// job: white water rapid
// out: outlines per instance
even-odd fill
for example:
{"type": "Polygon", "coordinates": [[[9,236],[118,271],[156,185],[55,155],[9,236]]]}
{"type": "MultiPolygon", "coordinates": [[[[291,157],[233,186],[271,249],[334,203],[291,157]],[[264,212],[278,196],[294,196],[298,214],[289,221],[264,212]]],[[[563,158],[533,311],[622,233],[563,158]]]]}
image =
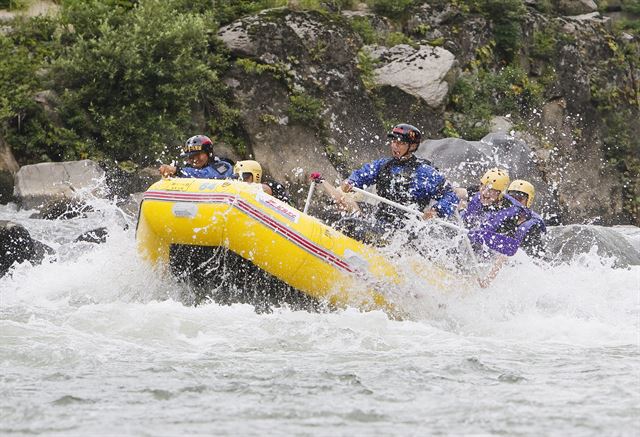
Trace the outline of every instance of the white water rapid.
{"type": "Polygon", "coordinates": [[[353,309],[318,314],[281,308],[260,315],[248,304],[185,306],[178,301],[182,285],[170,278],[154,273],[136,255],[133,226],[122,231],[122,217],[115,208],[106,204],[89,217],[54,221],[37,220],[11,206],[0,206],[0,218],[24,224],[34,238],[56,249],[58,261],[18,265],[0,280],[0,435],[99,435],[469,435],[632,436],[640,433],[640,266],[613,269],[612,262],[593,253],[556,267],[541,266],[524,259],[504,269],[489,288],[472,292],[423,296],[410,320],[394,321],[381,312],[363,313],[353,309]],[[110,229],[106,244],[73,243],[80,233],[102,226],[110,229]]]}

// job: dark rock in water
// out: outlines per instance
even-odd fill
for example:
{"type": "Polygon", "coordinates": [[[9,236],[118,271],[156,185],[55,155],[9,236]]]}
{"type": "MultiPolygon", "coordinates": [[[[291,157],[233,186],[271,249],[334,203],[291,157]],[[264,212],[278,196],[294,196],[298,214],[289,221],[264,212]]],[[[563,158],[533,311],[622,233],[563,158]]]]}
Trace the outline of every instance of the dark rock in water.
{"type": "Polygon", "coordinates": [[[0,276],[3,276],[15,262],[20,263],[27,261],[34,263],[40,263],[46,254],[51,254],[55,251],[48,246],[33,239],[27,230],[22,226],[13,222],[7,221],[0,221],[0,276]]]}
{"type": "Polygon", "coordinates": [[[640,251],[633,247],[626,237],[613,229],[605,227],[592,225],[569,225],[549,228],[546,237],[546,259],[553,262],[569,262],[579,255],[589,253],[594,249],[600,257],[615,258],[614,267],[624,267],[632,265],[640,265],[640,251]]]}
{"type": "Polygon", "coordinates": [[[38,212],[31,215],[30,218],[53,220],[60,219],[65,220],[80,217],[86,217],[86,213],[94,211],[92,207],[81,201],[68,199],[61,199],[49,202],[40,207],[38,212]]]}
{"type": "Polygon", "coordinates": [[[108,231],[106,227],[102,227],[86,232],[82,234],[75,239],[75,242],[81,242],[81,241],[93,243],[102,243],[106,242],[106,239],[108,235],[108,231]]]}
{"type": "Polygon", "coordinates": [[[55,255],[55,250],[49,246],[37,240],[33,240],[33,245],[34,255],[29,261],[35,264],[41,263],[46,254],[51,256],[55,255]]]}

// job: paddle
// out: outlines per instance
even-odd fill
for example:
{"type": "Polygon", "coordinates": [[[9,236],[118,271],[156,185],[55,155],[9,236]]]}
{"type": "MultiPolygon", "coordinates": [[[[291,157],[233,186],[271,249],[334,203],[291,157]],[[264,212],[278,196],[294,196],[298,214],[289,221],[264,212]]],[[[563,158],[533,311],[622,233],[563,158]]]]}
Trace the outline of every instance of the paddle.
{"type": "MultiPolygon", "coordinates": [[[[387,204],[403,211],[422,217],[423,213],[420,211],[398,203],[382,197],[359,188],[353,187],[352,189],[355,191],[379,201],[387,204]]],[[[430,220],[432,220],[437,223],[443,226],[448,227],[457,231],[461,233],[466,231],[465,229],[459,226],[438,218],[434,218],[430,220]]]]}
{"type": "Polygon", "coordinates": [[[314,190],[315,190],[316,183],[320,180],[318,172],[318,176],[316,177],[313,176],[317,174],[316,173],[312,173],[311,178],[311,182],[310,186],[306,200],[303,211],[304,214],[307,214],[312,198],[314,190]]]}
{"type": "MultiPolygon", "coordinates": [[[[364,190],[356,187],[352,187],[353,190],[367,196],[406,212],[422,217],[423,213],[417,210],[390,200],[364,190]]],[[[463,233],[467,237],[467,230],[462,225],[462,221],[456,209],[455,216],[459,223],[459,226],[437,218],[432,218],[433,221],[441,225],[455,230],[459,233],[463,233]]],[[[476,257],[470,241],[468,238],[464,238],[465,244],[467,249],[478,281],[482,287],[483,282],[480,278],[480,274],[476,257]]]]}

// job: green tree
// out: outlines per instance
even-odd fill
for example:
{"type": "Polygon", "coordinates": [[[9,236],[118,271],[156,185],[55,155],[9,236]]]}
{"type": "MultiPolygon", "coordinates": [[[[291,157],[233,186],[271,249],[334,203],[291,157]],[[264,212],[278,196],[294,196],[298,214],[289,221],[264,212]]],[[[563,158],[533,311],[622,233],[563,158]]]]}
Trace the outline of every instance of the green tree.
{"type": "Polygon", "coordinates": [[[399,18],[406,14],[409,9],[415,4],[414,0],[368,0],[367,2],[374,12],[392,18],[399,18]]]}
{"type": "Polygon", "coordinates": [[[149,161],[159,154],[165,145],[181,140],[192,127],[192,111],[196,109],[207,110],[212,115],[224,100],[224,87],[219,78],[219,71],[227,66],[214,38],[215,24],[209,15],[180,12],[172,3],[158,0],[142,0],[125,14],[119,6],[108,11],[101,9],[93,17],[80,2],[68,3],[63,12],[63,19],[75,24],[74,18],[82,17],[82,27],[73,37],[77,40],[52,64],[52,79],[62,99],[62,110],[69,127],[82,137],[91,139],[92,154],[108,156],[120,160],[149,161]]]}

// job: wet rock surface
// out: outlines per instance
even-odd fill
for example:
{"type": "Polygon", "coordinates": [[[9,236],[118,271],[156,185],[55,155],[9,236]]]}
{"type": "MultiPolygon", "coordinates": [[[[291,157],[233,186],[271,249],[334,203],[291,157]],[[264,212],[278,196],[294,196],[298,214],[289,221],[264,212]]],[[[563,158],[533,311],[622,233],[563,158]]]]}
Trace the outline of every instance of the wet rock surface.
{"type": "Polygon", "coordinates": [[[546,259],[555,262],[570,262],[580,255],[594,253],[603,258],[612,258],[614,267],[625,267],[633,265],[640,265],[640,251],[632,245],[628,238],[614,229],[600,226],[588,225],[569,225],[549,228],[545,238],[546,244],[546,259]]]}
{"type": "Polygon", "coordinates": [[[43,261],[45,255],[54,253],[53,249],[46,245],[33,239],[27,229],[20,225],[10,221],[0,220],[0,276],[5,275],[14,263],[21,263],[27,261],[37,264],[43,261]]]}

